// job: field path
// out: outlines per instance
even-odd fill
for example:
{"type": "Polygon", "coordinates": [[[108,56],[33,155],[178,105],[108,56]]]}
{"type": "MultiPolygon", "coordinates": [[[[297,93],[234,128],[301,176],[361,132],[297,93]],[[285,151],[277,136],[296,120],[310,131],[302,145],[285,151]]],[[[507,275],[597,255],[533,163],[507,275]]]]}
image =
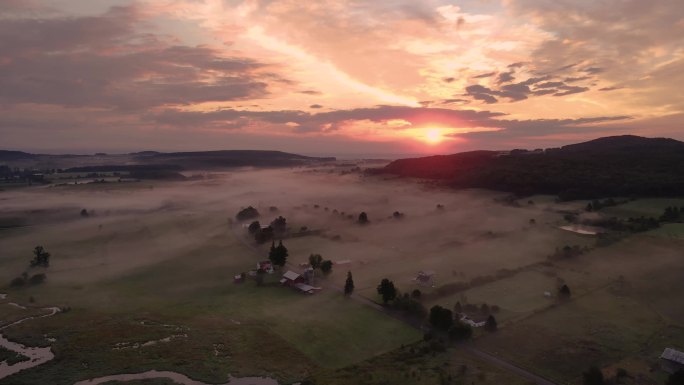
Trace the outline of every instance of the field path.
{"type": "MultiPolygon", "coordinates": [[[[513,363],[468,345],[464,345],[464,351],[475,357],[516,374],[532,382],[537,385],[560,385],[535,374],[513,363]]],[[[423,325],[408,317],[404,317],[394,312],[390,311],[385,307],[365,297],[353,293],[350,298],[362,304],[370,307],[388,316],[404,322],[417,329],[423,331],[423,325]]],[[[236,228],[237,223],[231,222],[229,226],[233,235],[243,243],[246,247],[254,252],[257,257],[263,258],[263,251],[253,244],[248,241],[236,228]]],[[[325,281],[322,286],[343,293],[345,289],[325,281]]],[[[284,267],[293,268],[296,266],[288,263],[284,267]]]]}
{"type": "Polygon", "coordinates": [[[465,351],[470,354],[501,368],[505,369],[516,374],[521,377],[526,379],[538,385],[559,385],[550,381],[512,363],[473,347],[465,346],[465,351]]]}

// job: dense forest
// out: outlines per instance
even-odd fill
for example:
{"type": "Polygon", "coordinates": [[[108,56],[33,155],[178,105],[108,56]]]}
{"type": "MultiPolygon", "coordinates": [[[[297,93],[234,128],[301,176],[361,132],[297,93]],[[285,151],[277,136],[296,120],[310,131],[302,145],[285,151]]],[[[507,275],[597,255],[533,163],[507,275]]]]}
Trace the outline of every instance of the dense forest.
{"type": "Polygon", "coordinates": [[[646,138],[635,136],[614,136],[557,148],[530,151],[524,150],[514,150],[509,152],[493,151],[476,151],[449,155],[397,160],[380,169],[371,170],[371,172],[440,180],[447,185],[458,188],[485,188],[511,192],[522,195],[539,194],[556,194],[563,200],[596,198],[612,196],[684,196],[684,143],[672,139],[660,138],[646,138]]]}

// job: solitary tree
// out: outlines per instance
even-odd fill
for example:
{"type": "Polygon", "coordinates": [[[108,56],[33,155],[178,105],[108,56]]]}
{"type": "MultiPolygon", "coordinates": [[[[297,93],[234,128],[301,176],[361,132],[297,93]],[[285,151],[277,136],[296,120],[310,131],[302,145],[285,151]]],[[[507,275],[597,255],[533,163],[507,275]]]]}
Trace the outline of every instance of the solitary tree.
{"type": "Polygon", "coordinates": [[[42,246],[36,246],[33,251],[34,257],[31,261],[30,264],[31,267],[39,266],[48,267],[49,263],[50,253],[46,252],[42,246]]]}
{"type": "Polygon", "coordinates": [[[495,332],[498,328],[497,322],[494,316],[493,315],[489,315],[485,323],[484,328],[486,330],[490,332],[495,332]]]}
{"type": "Polygon", "coordinates": [[[382,296],[383,302],[385,305],[390,301],[395,299],[397,295],[397,291],[392,281],[385,278],[381,282],[377,289],[378,293],[382,296]]]}
{"type": "Polygon", "coordinates": [[[363,224],[365,224],[369,223],[369,220],[367,215],[366,212],[361,212],[359,215],[358,219],[358,223],[363,224]]]}
{"type": "Polygon", "coordinates": [[[354,283],[353,281],[352,274],[349,270],[347,276],[344,288],[344,294],[348,296],[352,294],[354,289],[354,283]]]}
{"type": "Polygon", "coordinates": [[[559,290],[558,294],[560,299],[562,299],[566,300],[570,298],[571,294],[569,287],[565,284],[559,288],[559,290]]]}
{"type": "Polygon", "coordinates": [[[605,383],[602,371],[598,368],[592,365],[587,371],[583,373],[583,385],[602,385],[605,383]]]}
{"type": "Polygon", "coordinates": [[[272,244],[271,249],[269,253],[269,259],[274,265],[282,267],[286,264],[288,255],[288,250],[283,244],[280,240],[278,246],[272,244]]]}
{"type": "Polygon", "coordinates": [[[325,274],[329,274],[332,270],[333,265],[332,261],[328,260],[322,261],[320,267],[322,272],[325,274]]]}
{"type": "Polygon", "coordinates": [[[430,324],[436,328],[440,330],[445,331],[449,330],[453,325],[453,315],[451,310],[442,307],[437,305],[430,308],[429,320],[430,324]]]}

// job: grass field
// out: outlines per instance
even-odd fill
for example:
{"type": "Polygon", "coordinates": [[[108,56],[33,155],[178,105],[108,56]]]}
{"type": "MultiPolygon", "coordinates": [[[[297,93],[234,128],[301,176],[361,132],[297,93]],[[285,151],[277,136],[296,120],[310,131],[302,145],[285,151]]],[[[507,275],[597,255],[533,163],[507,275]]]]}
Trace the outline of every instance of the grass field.
{"type": "Polygon", "coordinates": [[[637,355],[666,324],[661,317],[646,306],[630,298],[616,296],[606,291],[600,291],[548,310],[501,330],[494,336],[488,336],[478,341],[478,346],[492,353],[505,357],[549,378],[565,383],[580,383],[580,374],[592,365],[602,367],[630,356],[637,355]]]}
{"type": "MultiPolygon", "coordinates": [[[[446,374],[464,383],[499,384],[507,374],[452,350],[433,359],[417,355],[414,364],[398,368],[396,360],[423,336],[416,329],[358,302],[345,298],[330,286],[342,287],[348,270],[353,273],[357,294],[378,301],[376,287],[382,278],[390,278],[403,293],[419,288],[412,280],[420,270],[436,270],[436,287],[500,274],[504,269],[515,270],[514,274],[425,302],[427,307],[437,304],[451,308],[456,301],[500,306],[501,331],[477,340],[478,346],[562,381],[575,382],[590,363],[607,367],[626,360],[644,364],[644,351],[654,352],[661,347],[653,337],[684,324],[684,307],[677,300],[684,292],[684,257],[676,223],[567,260],[546,260],[555,249],[567,245],[593,246],[596,239],[557,229],[566,210],[581,210],[585,202],[556,203],[551,197],[537,196],[517,207],[499,203],[504,194],[475,190],[453,192],[400,181],[293,171],[252,170],[227,173],[205,181],[170,183],[71,186],[4,191],[0,222],[27,224],[0,230],[0,282],[8,282],[27,269],[33,247],[40,243],[53,255],[49,269],[32,269],[31,273],[46,272],[48,279],[43,285],[1,289],[10,295],[0,303],[0,320],[7,322],[37,311],[18,309],[2,302],[27,303],[32,296],[35,306],[56,305],[73,309],[69,312],[28,322],[6,330],[9,337],[28,344],[47,345],[51,339],[57,359],[11,377],[13,384],[27,384],[51,377],[59,384],[110,374],[151,369],[179,371],[199,380],[221,382],[230,374],[237,376],[265,375],[290,383],[311,375],[325,384],[361,383],[438,384],[446,374]],[[334,261],[351,260],[351,264],[335,266],[331,275],[317,278],[324,290],[308,297],[277,285],[279,274],[268,276],[261,288],[252,280],[234,285],[232,276],[253,269],[257,261],[266,258],[269,244],[255,247],[240,224],[230,224],[237,210],[252,204],[263,213],[259,220],[266,225],[277,215],[285,216],[290,228],[322,229],[324,235],[285,239],[293,266],[305,261],[312,252],[334,261]],[[555,294],[560,281],[570,285],[574,300],[565,305],[542,295],[546,290],[555,294]],[[367,212],[372,223],[362,226],[354,220],[361,211],[367,212]],[[394,210],[406,214],[402,220],[390,218],[394,210]],[[83,207],[93,213],[86,218],[79,214],[83,207]],[[461,374],[459,361],[472,370],[461,374]]],[[[624,205],[630,210],[660,210],[673,202],[660,200],[624,205]]],[[[681,334],[667,332],[676,347],[681,334]]],[[[419,287],[428,295],[436,289],[419,287]]]]}
{"type": "Polygon", "coordinates": [[[666,198],[641,198],[616,206],[603,209],[600,211],[609,216],[614,216],[622,218],[637,217],[642,217],[640,216],[659,218],[663,213],[665,208],[670,206],[679,207],[684,207],[684,199],[666,198]]]}
{"type": "Polygon", "coordinates": [[[528,381],[524,379],[465,354],[458,348],[449,349],[444,353],[434,353],[422,354],[421,350],[428,344],[422,343],[408,345],[366,361],[360,364],[337,370],[322,370],[315,372],[309,380],[316,385],[345,385],[349,384],[370,385],[393,384],[432,385],[448,383],[460,384],[496,385],[500,384],[515,385],[530,385],[528,381]]]}
{"type": "Polygon", "coordinates": [[[680,300],[684,290],[681,278],[684,271],[684,256],[681,252],[683,243],[674,241],[665,243],[659,238],[648,234],[631,237],[609,247],[597,249],[574,260],[557,262],[555,269],[576,272],[575,279],[565,279],[573,291],[574,299],[567,303],[561,303],[537,312],[512,324],[508,324],[495,335],[489,335],[477,341],[478,346],[490,352],[507,358],[536,372],[563,383],[581,383],[580,374],[592,365],[606,368],[607,373],[613,373],[617,367],[628,367],[651,383],[661,383],[664,376],[657,366],[659,355],[665,347],[675,347],[684,345],[684,335],[679,331],[684,323],[684,305],[680,300]]]}

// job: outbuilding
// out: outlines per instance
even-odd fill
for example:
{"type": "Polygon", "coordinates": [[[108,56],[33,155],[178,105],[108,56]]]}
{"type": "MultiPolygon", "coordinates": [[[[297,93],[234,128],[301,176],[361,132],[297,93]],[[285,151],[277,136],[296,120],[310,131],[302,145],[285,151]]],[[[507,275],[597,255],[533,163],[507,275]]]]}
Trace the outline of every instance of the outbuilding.
{"type": "Polygon", "coordinates": [[[682,352],[672,348],[666,348],[663,352],[660,357],[662,361],[662,369],[669,373],[673,373],[679,370],[684,369],[684,352],[682,352]]]}
{"type": "Polygon", "coordinates": [[[281,284],[288,286],[293,287],[297,284],[301,283],[305,283],[305,278],[299,274],[293,271],[289,270],[282,277],[280,281],[281,284]]]}

